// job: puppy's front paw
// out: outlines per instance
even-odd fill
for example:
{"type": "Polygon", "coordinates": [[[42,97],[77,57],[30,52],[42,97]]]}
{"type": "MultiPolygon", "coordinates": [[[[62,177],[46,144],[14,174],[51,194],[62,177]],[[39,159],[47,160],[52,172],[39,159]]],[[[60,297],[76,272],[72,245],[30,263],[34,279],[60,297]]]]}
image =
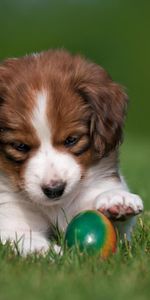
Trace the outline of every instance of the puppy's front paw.
{"type": "Polygon", "coordinates": [[[130,217],[137,215],[143,211],[143,204],[141,199],[138,195],[132,194],[123,190],[112,190],[99,195],[96,199],[96,209],[97,209],[108,217],[114,221],[123,221],[130,217]]]}

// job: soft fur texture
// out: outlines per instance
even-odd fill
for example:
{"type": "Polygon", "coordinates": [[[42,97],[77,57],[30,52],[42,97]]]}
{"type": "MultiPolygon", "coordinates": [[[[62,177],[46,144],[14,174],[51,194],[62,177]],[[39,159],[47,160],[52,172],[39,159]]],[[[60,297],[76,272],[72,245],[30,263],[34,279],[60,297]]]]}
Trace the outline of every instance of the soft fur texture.
{"type": "Polygon", "coordinates": [[[65,51],[48,51],[15,59],[9,59],[0,65],[0,232],[2,242],[9,240],[18,244],[19,251],[24,254],[34,251],[47,251],[49,247],[53,229],[53,225],[59,226],[60,230],[66,230],[66,217],[68,222],[74,215],[82,210],[91,209],[98,209],[110,218],[118,228],[122,236],[126,234],[129,240],[132,227],[135,222],[135,216],[143,210],[143,205],[139,196],[130,193],[123,179],[120,175],[118,167],[118,147],[122,139],[122,131],[127,105],[127,96],[119,85],[115,83],[101,67],[79,56],[73,56],[65,51]]]}

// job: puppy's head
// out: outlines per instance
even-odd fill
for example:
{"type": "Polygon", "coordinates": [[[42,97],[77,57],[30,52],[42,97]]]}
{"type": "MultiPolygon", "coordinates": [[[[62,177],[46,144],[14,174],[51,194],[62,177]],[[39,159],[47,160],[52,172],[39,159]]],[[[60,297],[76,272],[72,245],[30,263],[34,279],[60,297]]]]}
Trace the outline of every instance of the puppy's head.
{"type": "Polygon", "coordinates": [[[8,175],[13,185],[18,189],[22,191],[33,201],[49,205],[56,203],[60,203],[66,199],[72,199],[78,190],[78,184],[83,177],[87,169],[112,151],[114,151],[121,141],[123,124],[127,101],[127,98],[120,86],[113,82],[104,70],[97,65],[85,60],[79,56],[72,56],[64,51],[49,51],[36,55],[32,55],[17,59],[11,59],[6,61],[0,65],[0,170],[8,175]]]}

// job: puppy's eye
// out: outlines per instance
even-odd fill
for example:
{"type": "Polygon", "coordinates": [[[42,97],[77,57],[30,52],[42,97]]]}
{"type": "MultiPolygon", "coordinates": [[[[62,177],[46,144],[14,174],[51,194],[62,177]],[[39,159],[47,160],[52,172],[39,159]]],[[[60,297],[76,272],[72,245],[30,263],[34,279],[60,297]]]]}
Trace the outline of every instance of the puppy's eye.
{"type": "Polygon", "coordinates": [[[65,140],[64,144],[66,147],[70,147],[74,145],[78,142],[79,138],[80,137],[74,136],[70,136],[65,140]]]}
{"type": "Polygon", "coordinates": [[[29,145],[17,142],[13,142],[12,144],[11,142],[11,145],[15,150],[26,153],[27,152],[30,150],[30,146],[29,145]]]}

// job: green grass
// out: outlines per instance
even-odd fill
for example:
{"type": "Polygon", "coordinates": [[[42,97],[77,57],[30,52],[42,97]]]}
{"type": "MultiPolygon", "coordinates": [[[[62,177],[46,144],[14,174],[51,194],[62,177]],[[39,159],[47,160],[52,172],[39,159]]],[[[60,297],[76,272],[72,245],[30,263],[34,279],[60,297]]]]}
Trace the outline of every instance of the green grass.
{"type": "Polygon", "coordinates": [[[53,260],[50,259],[50,253],[45,257],[39,257],[35,255],[24,258],[14,255],[9,245],[0,246],[0,299],[4,300],[9,299],[36,300],[43,299],[71,300],[86,299],[106,299],[124,300],[134,299],[138,300],[149,299],[150,289],[149,285],[150,273],[150,216],[148,199],[150,195],[149,174],[150,161],[148,158],[148,152],[149,142],[146,140],[134,141],[130,138],[126,137],[126,142],[122,148],[121,154],[122,158],[122,167],[131,187],[142,196],[145,202],[146,210],[142,217],[139,218],[137,226],[132,239],[132,245],[118,243],[118,248],[117,253],[105,261],[98,258],[92,258],[82,257],[72,254],[65,253],[62,257],[53,255],[53,260]]]}

